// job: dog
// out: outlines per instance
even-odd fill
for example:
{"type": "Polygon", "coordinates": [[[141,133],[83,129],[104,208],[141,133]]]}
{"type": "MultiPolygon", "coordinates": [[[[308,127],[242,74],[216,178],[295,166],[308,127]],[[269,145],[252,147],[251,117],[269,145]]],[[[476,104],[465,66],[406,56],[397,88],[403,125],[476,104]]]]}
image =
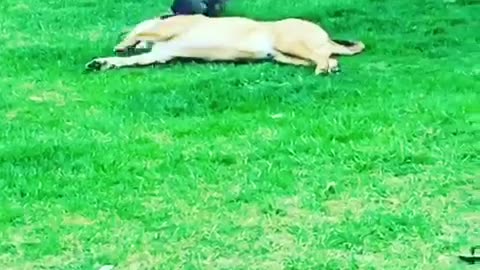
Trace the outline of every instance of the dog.
{"type": "Polygon", "coordinates": [[[315,75],[339,72],[338,60],[334,56],[343,55],[355,55],[364,51],[365,45],[360,41],[339,43],[331,39],[326,31],[320,26],[304,19],[290,18],[273,21],[263,21],[240,17],[210,17],[200,14],[195,15],[180,15],[163,18],[155,18],[144,21],[135,26],[114,48],[114,52],[123,52],[143,42],[152,42],[153,46],[150,51],[142,54],[124,57],[113,57],[95,58],[86,64],[86,70],[106,70],[125,67],[142,66],[166,63],[173,59],[184,58],[213,61],[273,60],[278,63],[300,66],[315,66],[315,75]]]}
{"type": "Polygon", "coordinates": [[[217,17],[221,15],[224,11],[227,0],[174,0],[170,8],[172,14],[177,15],[187,15],[202,14],[209,17],[217,17]]]}

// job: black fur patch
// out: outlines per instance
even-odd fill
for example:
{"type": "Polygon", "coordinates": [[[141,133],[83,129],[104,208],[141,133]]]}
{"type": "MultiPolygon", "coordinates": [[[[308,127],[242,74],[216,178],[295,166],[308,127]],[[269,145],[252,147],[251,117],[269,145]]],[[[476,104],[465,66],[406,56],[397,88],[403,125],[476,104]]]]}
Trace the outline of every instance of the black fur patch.
{"type": "Polygon", "coordinates": [[[165,15],[161,15],[160,18],[161,19],[165,19],[176,15],[174,14],[163,14],[165,15]]]}
{"type": "Polygon", "coordinates": [[[174,0],[171,6],[171,10],[173,14],[178,15],[182,14],[183,15],[202,14],[211,17],[215,17],[220,15],[224,10],[226,0],[174,0]]]}
{"type": "Polygon", "coordinates": [[[344,40],[337,40],[333,39],[334,42],[344,46],[347,46],[348,47],[356,45],[356,43],[352,41],[344,40]]]}

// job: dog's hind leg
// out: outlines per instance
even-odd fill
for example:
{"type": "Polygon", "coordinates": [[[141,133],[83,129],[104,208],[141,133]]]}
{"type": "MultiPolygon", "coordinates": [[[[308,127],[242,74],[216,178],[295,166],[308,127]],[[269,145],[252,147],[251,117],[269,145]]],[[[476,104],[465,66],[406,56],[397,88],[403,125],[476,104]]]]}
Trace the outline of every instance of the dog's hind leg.
{"type": "MultiPolygon", "coordinates": [[[[331,73],[330,63],[332,62],[330,56],[331,54],[328,49],[322,47],[318,47],[304,46],[304,50],[302,51],[300,56],[303,58],[309,59],[315,63],[316,65],[315,71],[315,75],[331,73]]],[[[335,62],[337,61],[332,61],[335,62]]]]}
{"type": "Polygon", "coordinates": [[[273,60],[278,62],[281,63],[295,65],[309,66],[313,65],[313,62],[299,58],[290,56],[282,53],[280,52],[275,52],[277,53],[273,56],[273,60]]]}
{"type": "Polygon", "coordinates": [[[330,57],[328,61],[328,72],[331,73],[336,73],[340,72],[340,68],[338,60],[334,58],[330,57]]]}
{"type": "Polygon", "coordinates": [[[307,48],[302,56],[302,58],[310,59],[312,61],[316,64],[315,75],[332,73],[338,71],[338,61],[331,57],[330,51],[326,48],[307,48]]]}
{"type": "Polygon", "coordinates": [[[316,65],[315,73],[316,75],[326,73],[330,73],[331,71],[329,66],[330,58],[331,53],[327,46],[319,47],[310,46],[303,42],[299,42],[296,44],[288,44],[288,46],[277,46],[276,49],[284,54],[292,55],[296,58],[308,60],[312,62],[316,65]]]}

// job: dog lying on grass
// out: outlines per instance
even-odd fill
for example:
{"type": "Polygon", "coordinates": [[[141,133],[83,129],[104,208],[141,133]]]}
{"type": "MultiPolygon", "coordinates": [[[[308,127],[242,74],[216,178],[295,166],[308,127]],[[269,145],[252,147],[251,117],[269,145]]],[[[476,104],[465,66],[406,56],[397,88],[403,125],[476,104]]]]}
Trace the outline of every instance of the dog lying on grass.
{"type": "Polygon", "coordinates": [[[114,51],[118,53],[134,48],[139,44],[152,41],[153,46],[149,52],[131,56],[96,58],[86,64],[86,70],[105,70],[117,68],[166,63],[173,59],[181,58],[196,59],[208,61],[272,60],[279,63],[303,66],[315,66],[315,74],[325,74],[339,71],[338,62],[333,56],[338,55],[354,55],[363,51],[365,47],[362,42],[347,42],[343,45],[330,39],[329,35],[320,26],[305,20],[292,18],[274,21],[260,21],[242,17],[208,17],[197,13],[197,15],[180,15],[163,18],[156,18],[144,21],[135,26],[133,30],[129,32],[123,40],[114,47],[114,51]]]}

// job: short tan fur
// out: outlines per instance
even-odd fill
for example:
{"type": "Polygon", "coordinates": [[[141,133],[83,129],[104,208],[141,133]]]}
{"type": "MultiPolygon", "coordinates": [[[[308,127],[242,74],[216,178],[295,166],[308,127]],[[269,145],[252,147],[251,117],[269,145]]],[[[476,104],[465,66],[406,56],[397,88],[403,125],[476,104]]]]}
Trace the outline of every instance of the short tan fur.
{"type": "Polygon", "coordinates": [[[318,25],[303,19],[290,18],[276,21],[260,21],[242,17],[209,17],[202,15],[178,15],[166,18],[156,18],[144,21],[135,26],[120,43],[115,46],[114,51],[119,52],[134,48],[149,41],[153,44],[150,51],[142,54],[124,57],[109,57],[93,59],[85,66],[89,69],[103,70],[131,66],[137,66],[164,63],[175,58],[181,58],[200,59],[210,61],[266,60],[270,59],[285,64],[309,66],[315,66],[315,74],[331,73],[338,70],[338,62],[334,55],[354,55],[363,51],[365,47],[363,43],[358,41],[349,46],[344,46],[333,41],[326,32],[318,25]]]}

